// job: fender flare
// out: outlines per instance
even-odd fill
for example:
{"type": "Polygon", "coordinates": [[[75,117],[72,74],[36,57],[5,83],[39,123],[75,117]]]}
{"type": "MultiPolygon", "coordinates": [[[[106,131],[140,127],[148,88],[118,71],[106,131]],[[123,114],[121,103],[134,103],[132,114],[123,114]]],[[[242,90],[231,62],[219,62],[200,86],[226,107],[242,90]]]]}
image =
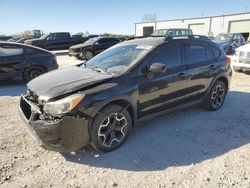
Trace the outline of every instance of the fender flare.
{"type": "MultiPolygon", "coordinates": [[[[91,125],[94,118],[100,110],[106,106],[107,105],[119,100],[123,100],[127,102],[132,109],[133,112],[132,115],[131,119],[132,117],[133,126],[136,127],[137,123],[137,104],[135,100],[130,97],[125,95],[120,95],[122,96],[113,97],[106,100],[97,105],[91,113],[90,116],[92,117],[89,123],[90,126],[89,127],[91,130],[91,125]]],[[[128,108],[126,107],[128,106],[124,107],[124,108],[128,108]]]]}

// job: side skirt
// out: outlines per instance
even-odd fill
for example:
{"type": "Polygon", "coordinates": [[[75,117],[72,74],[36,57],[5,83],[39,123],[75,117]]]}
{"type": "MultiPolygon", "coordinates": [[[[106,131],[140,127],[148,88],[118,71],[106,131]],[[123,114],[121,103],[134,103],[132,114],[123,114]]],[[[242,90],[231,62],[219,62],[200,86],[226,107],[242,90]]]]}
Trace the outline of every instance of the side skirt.
{"type": "Polygon", "coordinates": [[[200,104],[203,102],[203,98],[201,99],[187,103],[171,108],[165,110],[160,112],[148,115],[137,120],[137,123],[140,124],[142,122],[152,119],[156,118],[160,116],[162,116],[168,113],[174,112],[179,110],[184,109],[188,107],[200,104]]]}

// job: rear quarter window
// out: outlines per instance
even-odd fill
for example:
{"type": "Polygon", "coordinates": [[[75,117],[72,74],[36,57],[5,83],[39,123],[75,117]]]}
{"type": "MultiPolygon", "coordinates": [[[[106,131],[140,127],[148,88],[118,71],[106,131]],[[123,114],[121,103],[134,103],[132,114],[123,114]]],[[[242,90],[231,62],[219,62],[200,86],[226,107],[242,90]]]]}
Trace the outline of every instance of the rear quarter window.
{"type": "Polygon", "coordinates": [[[219,58],[221,55],[221,51],[218,49],[214,47],[211,48],[215,59],[219,58]]]}
{"type": "Polygon", "coordinates": [[[200,62],[205,61],[207,60],[206,55],[206,48],[204,46],[196,44],[186,44],[184,47],[184,63],[187,64],[191,64],[200,62]]]}

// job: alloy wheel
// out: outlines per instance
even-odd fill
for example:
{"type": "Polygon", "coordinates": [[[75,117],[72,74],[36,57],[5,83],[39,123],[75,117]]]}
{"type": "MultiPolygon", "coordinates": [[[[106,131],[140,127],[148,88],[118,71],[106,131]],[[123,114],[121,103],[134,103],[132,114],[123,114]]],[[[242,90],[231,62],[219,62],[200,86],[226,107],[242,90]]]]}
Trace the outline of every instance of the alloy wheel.
{"type": "Polygon", "coordinates": [[[98,137],[99,141],[103,146],[107,147],[111,147],[118,143],[122,142],[126,135],[127,134],[125,128],[128,124],[126,119],[124,115],[123,114],[113,113],[115,114],[111,114],[104,119],[99,127],[98,132],[98,137]]]}
{"type": "Polygon", "coordinates": [[[211,96],[211,100],[213,107],[217,109],[218,108],[222,105],[225,97],[225,90],[223,86],[221,85],[217,85],[214,89],[211,96]]]}

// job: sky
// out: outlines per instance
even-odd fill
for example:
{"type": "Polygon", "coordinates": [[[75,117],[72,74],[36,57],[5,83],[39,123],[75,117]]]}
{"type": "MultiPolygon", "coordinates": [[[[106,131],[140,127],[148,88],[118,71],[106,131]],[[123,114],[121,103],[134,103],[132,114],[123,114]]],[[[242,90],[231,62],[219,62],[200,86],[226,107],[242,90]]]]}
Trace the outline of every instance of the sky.
{"type": "Polygon", "coordinates": [[[211,0],[207,1],[203,0],[190,0],[186,1],[182,0],[177,1],[175,0],[167,1],[169,0],[0,0],[0,13],[1,17],[0,24],[0,34],[10,35],[20,33],[25,30],[30,30],[39,29],[46,33],[61,31],[70,32],[74,34],[78,32],[85,32],[87,31],[92,34],[101,34],[106,32],[120,34],[134,34],[135,28],[134,23],[140,22],[144,14],[157,14],[157,20],[175,19],[195,17],[206,16],[210,16],[235,13],[250,12],[250,0],[211,0]]]}

